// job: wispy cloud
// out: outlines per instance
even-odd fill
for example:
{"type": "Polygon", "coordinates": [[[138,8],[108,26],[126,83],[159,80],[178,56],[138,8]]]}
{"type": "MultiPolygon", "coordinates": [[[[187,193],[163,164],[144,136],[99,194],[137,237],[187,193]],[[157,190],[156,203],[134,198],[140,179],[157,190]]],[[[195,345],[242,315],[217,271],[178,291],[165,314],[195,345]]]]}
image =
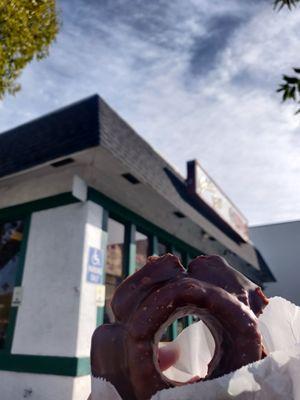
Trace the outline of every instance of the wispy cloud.
{"type": "Polygon", "coordinates": [[[61,0],[63,27],[49,58],[42,62],[31,64],[21,77],[23,89],[15,98],[8,96],[0,106],[0,127],[1,131],[96,92],[105,98],[126,120],[183,173],[185,173],[185,160],[197,158],[244,212],[252,223],[260,223],[300,218],[300,190],[297,186],[300,173],[300,132],[298,120],[293,114],[293,107],[282,106],[274,90],[282,72],[289,71],[294,64],[300,51],[300,41],[297,37],[300,18],[300,11],[275,13],[272,9],[271,1],[207,0],[156,0],[152,1],[138,0],[61,0]]]}

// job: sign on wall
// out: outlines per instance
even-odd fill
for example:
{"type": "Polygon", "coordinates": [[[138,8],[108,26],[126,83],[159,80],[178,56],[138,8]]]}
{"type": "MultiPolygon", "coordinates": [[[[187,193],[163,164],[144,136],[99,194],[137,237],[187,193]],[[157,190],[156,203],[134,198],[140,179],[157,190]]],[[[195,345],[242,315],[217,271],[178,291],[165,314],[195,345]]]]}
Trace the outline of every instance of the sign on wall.
{"type": "Polygon", "coordinates": [[[103,251],[94,247],[89,247],[88,252],[87,278],[87,281],[94,284],[102,284],[104,281],[104,260],[103,251]]]}
{"type": "Polygon", "coordinates": [[[22,303],[23,291],[22,287],[15,287],[13,293],[12,304],[11,302],[12,307],[19,307],[21,304],[22,303]]]}
{"type": "Polygon", "coordinates": [[[106,289],[105,285],[101,284],[102,285],[97,285],[96,290],[96,303],[97,307],[104,307],[105,305],[105,297],[106,289]]]}
{"type": "Polygon", "coordinates": [[[195,197],[195,196],[203,202],[209,207],[224,221],[242,238],[247,241],[249,240],[248,221],[237,208],[209,176],[196,160],[188,162],[188,172],[187,185],[189,194],[195,197]]]}

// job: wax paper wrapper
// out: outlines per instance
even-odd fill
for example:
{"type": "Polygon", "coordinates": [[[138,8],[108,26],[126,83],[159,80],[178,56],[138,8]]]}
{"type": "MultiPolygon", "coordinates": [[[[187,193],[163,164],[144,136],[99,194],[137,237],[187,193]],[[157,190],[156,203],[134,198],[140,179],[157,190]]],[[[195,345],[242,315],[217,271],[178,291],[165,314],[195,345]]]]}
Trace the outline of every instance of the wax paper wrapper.
{"type": "MultiPolygon", "coordinates": [[[[182,386],[162,391],[153,396],[151,400],[223,400],[227,399],[246,400],[300,400],[300,308],[282,298],[275,297],[270,299],[270,302],[259,319],[259,327],[268,356],[262,360],[246,366],[232,373],[216,379],[182,386]]],[[[210,333],[206,326],[201,321],[186,328],[172,343],[165,345],[170,347],[177,346],[180,351],[180,356],[176,364],[163,373],[170,379],[185,381],[196,375],[205,376],[208,363],[211,359],[214,351],[214,342],[210,333]]],[[[92,400],[122,400],[112,385],[104,380],[92,378],[92,400]]]]}

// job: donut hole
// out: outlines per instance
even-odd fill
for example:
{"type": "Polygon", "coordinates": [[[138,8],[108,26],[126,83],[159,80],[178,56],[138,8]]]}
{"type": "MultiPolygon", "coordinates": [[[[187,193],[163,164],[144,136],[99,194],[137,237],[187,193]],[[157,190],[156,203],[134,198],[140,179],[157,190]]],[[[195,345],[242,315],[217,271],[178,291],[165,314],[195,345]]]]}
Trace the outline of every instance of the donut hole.
{"type": "Polygon", "coordinates": [[[160,371],[165,380],[169,381],[174,385],[180,385],[186,383],[198,381],[206,377],[208,372],[208,366],[214,357],[216,346],[214,337],[201,313],[197,314],[184,313],[184,309],[175,313],[159,331],[156,337],[157,341],[157,347],[156,351],[157,357],[157,364],[160,371]],[[177,336],[173,341],[171,338],[177,332],[177,336]]]}

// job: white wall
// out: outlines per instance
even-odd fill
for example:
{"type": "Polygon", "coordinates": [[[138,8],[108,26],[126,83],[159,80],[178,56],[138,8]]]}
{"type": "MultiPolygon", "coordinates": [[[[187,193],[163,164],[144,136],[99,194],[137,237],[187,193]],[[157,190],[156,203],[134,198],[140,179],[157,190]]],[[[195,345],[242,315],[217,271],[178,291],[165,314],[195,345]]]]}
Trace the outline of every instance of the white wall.
{"type": "Polygon", "coordinates": [[[300,306],[300,290],[299,286],[300,282],[300,221],[276,224],[253,227],[250,228],[250,235],[253,242],[261,252],[266,262],[277,280],[277,282],[268,284],[266,291],[267,295],[272,296],[281,296],[300,306]]]}
{"type": "Polygon", "coordinates": [[[86,281],[87,272],[88,254],[89,246],[100,249],[106,250],[106,238],[107,234],[101,230],[102,223],[103,209],[95,203],[87,202],[88,207],[87,212],[85,226],[85,236],[83,252],[83,266],[81,272],[81,291],[78,321],[79,319],[78,328],[76,356],[80,357],[84,356],[85,357],[90,355],[90,342],[91,336],[96,326],[96,317],[97,313],[96,306],[96,285],[90,283],[86,281]]]}
{"type": "Polygon", "coordinates": [[[102,208],[90,202],[68,205],[34,213],[32,217],[23,278],[23,299],[18,311],[16,326],[13,342],[12,353],[19,354],[83,357],[89,356],[91,335],[96,326],[96,286],[86,282],[86,271],[87,249],[89,244],[100,249],[101,241],[102,208]]]}
{"type": "Polygon", "coordinates": [[[60,168],[58,170],[50,166],[46,166],[33,170],[27,171],[17,175],[6,178],[0,178],[0,209],[32,201],[37,200],[67,192],[71,192],[72,190],[73,179],[74,175],[85,177],[84,172],[85,170],[83,166],[75,164],[71,164],[60,168]]]}
{"type": "Polygon", "coordinates": [[[25,399],[36,400],[87,400],[90,392],[90,376],[73,378],[71,377],[55,376],[38,374],[30,374],[11,372],[1,371],[0,376],[1,400],[21,400],[25,399]]]}

